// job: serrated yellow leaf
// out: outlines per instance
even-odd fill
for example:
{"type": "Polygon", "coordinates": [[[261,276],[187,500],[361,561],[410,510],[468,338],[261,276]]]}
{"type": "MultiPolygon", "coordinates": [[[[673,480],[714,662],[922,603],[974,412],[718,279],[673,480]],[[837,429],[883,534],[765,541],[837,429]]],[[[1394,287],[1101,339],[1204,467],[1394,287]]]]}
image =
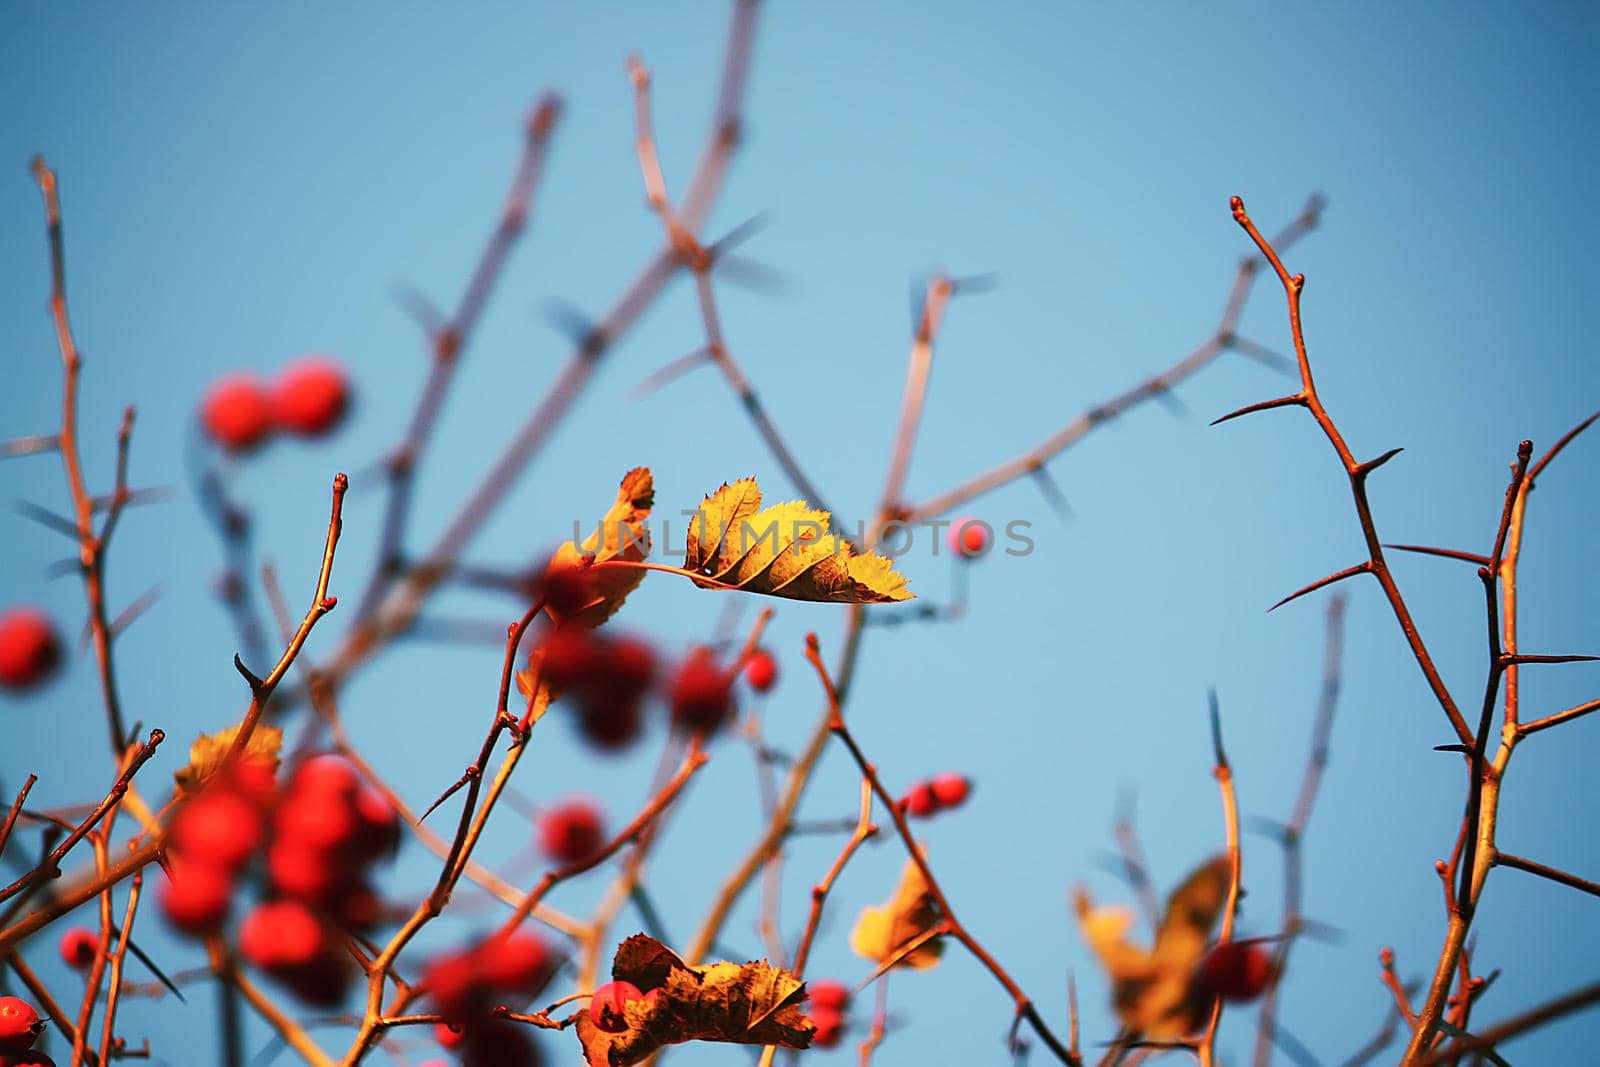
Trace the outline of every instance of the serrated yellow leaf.
{"type": "MultiPolygon", "coordinates": [[[[193,790],[221,766],[242,724],[236,724],[215,734],[199,736],[190,746],[190,763],[175,773],[176,782],[183,790],[193,790]]],[[[275,770],[279,766],[283,729],[257,722],[242,753],[242,759],[263,761],[275,770]]]]}
{"type": "MultiPolygon", "coordinates": [[[[611,560],[644,561],[652,544],[647,522],[654,503],[653,478],[648,467],[638,467],[627,472],[621,482],[614,502],[596,529],[579,545],[570,540],[563,543],[552,556],[549,568],[583,566],[587,556],[597,563],[611,560]]],[[[609,619],[622,605],[625,599],[643,580],[645,570],[618,567],[593,569],[587,574],[594,593],[593,600],[579,610],[557,620],[561,623],[597,626],[609,619]]]]}
{"type": "MultiPolygon", "coordinates": [[[[943,918],[919,866],[908,860],[894,896],[885,905],[864,907],[851,933],[851,948],[860,956],[880,965],[890,959],[906,945],[937,925],[943,918]]],[[[932,940],[907,955],[895,965],[919,969],[929,969],[937,965],[943,952],[943,941],[932,940]]]]}

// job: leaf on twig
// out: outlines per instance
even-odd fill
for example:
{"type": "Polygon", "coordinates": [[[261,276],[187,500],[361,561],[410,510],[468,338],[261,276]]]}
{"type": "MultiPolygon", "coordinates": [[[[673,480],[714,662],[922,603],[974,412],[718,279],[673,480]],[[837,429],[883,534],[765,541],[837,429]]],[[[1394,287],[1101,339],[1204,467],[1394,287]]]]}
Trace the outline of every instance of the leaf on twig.
{"type": "MultiPolygon", "coordinates": [[[[868,906],[862,911],[851,934],[851,947],[859,956],[880,964],[890,960],[909,943],[937,926],[943,919],[936,899],[931,892],[921,870],[915,862],[908,861],[894,896],[882,906],[868,906]]],[[[927,970],[937,965],[943,952],[943,941],[931,940],[906,955],[894,965],[927,970]]]]}
{"type": "Polygon", "coordinates": [[[802,501],[781,503],[761,509],[762,493],[754,477],[724,485],[704,500],[688,531],[684,568],[723,585],[733,585],[745,591],[800,600],[843,603],[887,603],[911,599],[904,576],[895,571],[890,560],[873,552],[857,556],[847,540],[829,532],[831,515],[802,501]]]}
{"type": "Polygon", "coordinates": [[[816,1027],[800,1008],[806,985],[791,974],[762,961],[739,964],[721,961],[702,968],[690,967],[670,949],[640,933],[625,940],[616,951],[612,971],[614,979],[635,985],[645,996],[627,1001],[621,1008],[627,1028],[613,1033],[597,1027],[587,1011],[580,1014],[575,1027],[590,1067],[620,1067],[641,1062],[665,1045],[699,1041],[807,1048],[816,1027]]]}
{"type": "Polygon", "coordinates": [[[1082,934],[1112,979],[1114,1008],[1125,1028],[1150,1041],[1182,1038],[1200,1027],[1207,1005],[1192,992],[1192,976],[1209,943],[1211,931],[1225,906],[1231,867],[1226,856],[1216,856],[1193,871],[1169,897],[1151,949],[1136,945],[1127,936],[1134,922],[1133,910],[1124,906],[1094,906],[1084,890],[1077,891],[1075,905],[1082,934]]]}
{"type": "MultiPolygon", "coordinates": [[[[191,746],[189,764],[174,774],[178,784],[185,791],[195,789],[214,773],[223,763],[240,728],[238,723],[215,734],[199,736],[191,746]]],[[[261,761],[275,771],[279,764],[283,732],[280,728],[257,722],[240,758],[249,761],[261,761]]]]}

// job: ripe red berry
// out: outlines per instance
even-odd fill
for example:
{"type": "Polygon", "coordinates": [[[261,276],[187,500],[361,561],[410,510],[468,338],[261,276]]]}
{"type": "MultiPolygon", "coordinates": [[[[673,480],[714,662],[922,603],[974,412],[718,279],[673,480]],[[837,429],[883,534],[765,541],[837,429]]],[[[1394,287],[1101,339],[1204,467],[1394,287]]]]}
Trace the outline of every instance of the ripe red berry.
{"type": "Polygon", "coordinates": [[[390,803],[383,795],[372,789],[363,789],[356,798],[355,811],[359,828],[357,843],[360,851],[364,857],[375,858],[391,854],[398,847],[400,832],[398,815],[390,803]]]}
{"type": "Polygon", "coordinates": [[[693,650],[681,665],[673,684],[671,696],[671,712],[674,725],[685,732],[709,734],[723,724],[732,709],[730,676],[720,667],[710,649],[701,647],[693,650]]]}
{"type": "Polygon", "coordinates": [[[42,1050],[31,1049],[12,1053],[6,1053],[0,1052],[0,1067],[56,1067],[55,1061],[42,1050]]]}
{"type": "Polygon", "coordinates": [[[74,927],[64,933],[59,943],[59,950],[62,958],[69,967],[79,970],[85,970],[92,964],[99,952],[99,937],[92,931],[83,927],[74,927]]]}
{"type": "Polygon", "coordinates": [[[654,678],[656,669],[655,653],[648,643],[633,637],[612,638],[606,647],[601,677],[596,688],[603,691],[605,696],[619,698],[636,698],[646,690],[654,678]]]}
{"type": "Polygon", "coordinates": [[[240,929],[240,949],[243,956],[255,966],[270,972],[278,972],[311,966],[326,951],[330,943],[325,925],[304,905],[293,900],[279,900],[258,905],[245,919],[240,929]]]}
{"type": "Polygon", "coordinates": [[[532,996],[541,989],[554,970],[555,959],[542,940],[532,935],[515,934],[508,937],[493,937],[479,946],[475,954],[479,974],[482,980],[497,991],[532,996]]]}
{"type": "Polygon", "coordinates": [[[423,975],[422,984],[440,1014],[451,1022],[463,1024],[475,1019],[486,1007],[475,955],[467,952],[457,952],[437,959],[428,966],[423,975]]]}
{"type": "Polygon", "coordinates": [[[274,821],[277,838],[317,851],[332,852],[352,843],[361,829],[350,803],[342,798],[305,792],[292,794],[277,810],[274,821]]]}
{"type": "Polygon", "coordinates": [[[559,627],[551,633],[542,646],[539,667],[540,680],[557,690],[564,690],[585,682],[592,676],[602,659],[598,638],[591,629],[580,626],[559,627]]]}
{"type": "Polygon", "coordinates": [[[461,1046],[467,1039],[463,1028],[442,1022],[435,1025],[433,1032],[435,1040],[443,1048],[452,1050],[461,1046]]]}
{"type": "Polygon", "coordinates": [[[807,983],[808,1000],[813,1013],[828,1011],[842,1013],[847,1006],[850,998],[850,989],[840,982],[832,980],[821,980],[807,983]]]}
{"type": "Polygon", "coordinates": [[[162,908],[169,922],[181,932],[197,935],[217,929],[226,917],[230,907],[233,884],[230,872],[221,866],[196,859],[175,864],[162,898],[162,908]]]}
{"type": "Polygon", "coordinates": [[[256,805],[238,793],[228,789],[207,788],[178,813],[172,828],[172,841],[178,852],[187,858],[234,870],[246,863],[260,845],[263,837],[262,816],[256,805]]]}
{"type": "Polygon", "coordinates": [[[587,702],[581,707],[578,724],[581,735],[597,748],[609,752],[617,751],[627,746],[639,737],[643,728],[643,718],[639,701],[635,700],[610,700],[602,702],[587,702]]]}
{"type": "Polygon", "coordinates": [[[37,686],[48,678],[61,661],[61,643],[49,618],[35,608],[19,607],[0,614],[0,689],[24,690],[37,686]]]}
{"type": "Polygon", "coordinates": [[[634,984],[624,981],[614,981],[601,986],[595,990],[589,1008],[589,1018],[597,1028],[607,1032],[616,1033],[628,1030],[630,1026],[626,1020],[625,1007],[629,1001],[641,999],[644,995],[634,984]]]}
{"type": "Polygon", "coordinates": [[[539,837],[541,848],[549,858],[564,865],[583,861],[594,855],[604,843],[604,829],[601,814],[594,805],[585,801],[570,801],[543,814],[539,821],[539,837]]]}
{"type": "Polygon", "coordinates": [[[0,1053],[20,1053],[29,1048],[44,1028],[38,1012],[32,1005],[14,996],[0,997],[0,1053]]]}
{"type": "Polygon", "coordinates": [[[1272,959],[1259,942],[1228,942],[1216,946],[1202,959],[1195,973],[1195,983],[1203,992],[1220,996],[1229,1001],[1250,1001],[1261,995],[1272,981],[1272,959]]]}
{"type": "Polygon", "coordinates": [[[349,763],[337,756],[325,754],[310,758],[296,768],[289,784],[290,793],[306,795],[335,797],[351,800],[356,796],[361,784],[359,776],[349,763]]]}
{"type": "Polygon", "coordinates": [[[293,840],[279,840],[272,845],[267,854],[267,869],[271,885],[280,892],[307,902],[320,902],[329,899],[336,888],[341,873],[329,855],[293,840]]]}
{"type": "Polygon", "coordinates": [[[908,814],[917,817],[928,817],[938,810],[939,803],[928,782],[921,782],[913,786],[903,799],[902,802],[908,814]]]}
{"type": "Polygon", "coordinates": [[[748,683],[758,692],[766,693],[775,685],[778,675],[777,662],[770,652],[764,649],[758,649],[747,661],[745,667],[745,676],[748,683]]]}
{"type": "Polygon", "coordinates": [[[843,1014],[834,1010],[816,1010],[810,1016],[817,1029],[812,1036],[811,1043],[812,1047],[829,1048],[835,1047],[840,1041],[845,1030],[843,1014]]]}
{"type": "Polygon", "coordinates": [[[955,772],[948,772],[936,776],[929,781],[928,785],[940,809],[954,808],[961,805],[969,796],[971,789],[971,782],[965,777],[955,772]]]}
{"type": "Polygon", "coordinates": [[[950,546],[959,557],[970,559],[985,555],[990,546],[990,528],[980,519],[968,517],[957,520],[951,525],[950,546]]]}
{"type": "Polygon", "coordinates": [[[327,358],[308,357],[290,364],[278,377],[272,392],[273,413],[279,425],[291,432],[305,436],[321,436],[334,430],[349,408],[350,389],[346,374],[339,364],[327,358]]]}
{"type": "Polygon", "coordinates": [[[209,388],[202,402],[201,420],[204,431],[213,440],[230,451],[239,452],[247,451],[261,444],[275,429],[272,397],[266,385],[251,374],[230,374],[219,379],[209,388]]]}

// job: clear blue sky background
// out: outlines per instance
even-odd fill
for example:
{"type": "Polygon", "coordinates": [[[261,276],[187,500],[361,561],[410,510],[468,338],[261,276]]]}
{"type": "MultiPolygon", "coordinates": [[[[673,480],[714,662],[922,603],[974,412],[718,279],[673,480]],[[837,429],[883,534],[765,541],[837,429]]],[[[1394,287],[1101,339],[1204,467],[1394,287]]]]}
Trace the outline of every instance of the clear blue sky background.
{"type": "MultiPolygon", "coordinates": [[[[894,428],[908,340],[906,283],[931,268],[1000,274],[1000,288],[951,307],[909,492],[922,499],[1035,443],[1081,410],[1179,358],[1211,330],[1245,242],[1226,210],[1234,192],[1272,229],[1317,189],[1330,196],[1325,225],[1290,256],[1308,276],[1307,331],[1325,400],[1361,457],[1406,446],[1371,486],[1385,537],[1486,549],[1517,440],[1547,444],[1600,404],[1600,377],[1587,328],[1596,223],[1597,20],[1583,5],[1012,5],[771,4],[759,28],[744,145],[711,231],[770,212],[748,252],[784,275],[776,296],[723,287],[730,342],[820,486],[851,516],[875,503],[894,428]]],[[[153,783],[178,767],[188,738],[232,721],[244,705],[231,626],[209,590],[222,558],[185,482],[196,401],[213,376],[322,350],[347,362],[361,390],[355,417],[332,443],[274,445],[238,473],[296,605],[314,575],[333,471],[355,475],[334,591],[353,596],[368,572],[383,496],[368,466],[396,439],[427,364],[415,327],[393,299],[398,284],[453,302],[495,216],[528,104],[546,86],[569,101],[533,220],[469,355],[422,478],[413,548],[428,541],[544,390],[568,345],[541,310],[552,299],[599,313],[659,242],[636,172],[624,54],[637,48],[657,73],[657,123],[670,187],[681,190],[704,133],[726,17],[723,5],[285,4],[6,5],[0,24],[0,321],[5,322],[0,438],[51,430],[60,397],[39,199],[25,165],[40,150],[63,175],[72,307],[87,362],[82,407],[90,475],[107,486],[117,412],[136,403],[135,481],[183,487],[176,501],[128,515],[110,563],[116,605],[160,582],[165,596],[119,645],[129,713],[174,737],[146,774],[153,783]]],[[[1206,687],[1218,687],[1245,815],[1283,818],[1302,767],[1320,666],[1321,596],[1266,614],[1284,592],[1361,558],[1342,474],[1309,417],[1288,410],[1209,430],[1214,415],[1289,388],[1274,372],[1230,356],[1178,391],[1191,417],[1144,408],[1051,465],[1076,514],[1062,522],[1027,483],[985,497],[979,515],[1034,522],[1035,553],[977,564],[965,620],[869,632],[850,717],[892,786],[953,768],[979,783],[966,809],[926,827],[930,855],[963,919],[1064,1029],[1066,973],[1078,975],[1088,1043],[1112,1037],[1105,985],[1069,917],[1069,886],[1127,897],[1103,866],[1118,795],[1133,792],[1157,879],[1167,887],[1223,843],[1204,716],[1206,687]]],[[[1332,1064],[1369,1038],[1389,1010],[1376,955],[1391,944],[1405,976],[1428,972],[1445,929],[1434,859],[1448,853],[1462,808],[1460,763],[1429,748],[1451,739],[1374,584],[1353,586],[1346,679],[1326,785],[1307,843],[1308,911],[1343,936],[1298,950],[1283,1002],[1283,1025],[1332,1064]]],[[[470,552],[483,563],[528,562],[606,504],[622,470],[652,464],[663,509],[690,507],[723,480],[755,473],[775,496],[792,488],[710,370],[630,405],[628,387],[702,341],[691,291],[679,282],[628,337],[470,552]]],[[[407,643],[358,678],[343,699],[353,733],[414,804],[424,805],[472,757],[494,702],[496,649],[407,643]]],[[[1525,649],[1597,652],[1596,438],[1553,467],[1531,505],[1524,563],[1525,649]]],[[[1479,968],[1504,970],[1476,1017],[1494,1020],[1596,977],[1595,901],[1510,870],[1494,874],[1479,919],[1479,968]]],[[[1597,876],[1596,718],[1528,741],[1511,765],[1500,831],[1505,849],[1597,876]]],[[[683,940],[760,823],[748,751],[725,739],[673,825],[650,879],[671,934],[683,940]]],[[[6,788],[33,770],[41,805],[95,796],[111,779],[91,662],[82,657],[41,697],[0,700],[6,788]]],[[[1009,1006],[977,964],[955,951],[940,969],[895,980],[884,1064],[1000,1062],[1009,1006]]],[[[1479,586],[1466,566],[1404,558],[1395,568],[1452,689],[1473,705],[1485,670],[1479,586]]],[[[587,791],[620,822],[644,800],[663,730],[624,760],[596,761],[557,714],[544,725],[516,783],[536,803],[587,791]]],[[[798,650],[808,629],[836,648],[842,609],[780,602],[771,634],[787,678],[761,710],[777,745],[799,745],[820,705],[798,650]]],[[[43,572],[68,550],[59,538],[13,513],[1,517],[0,603],[41,602],[75,636],[82,591],[43,572]]],[[[887,897],[904,855],[887,841],[852,863],[831,902],[813,973],[861,977],[845,935],[858,908],[887,897]]],[[[712,632],[725,598],[655,575],[620,619],[675,652],[712,632]]],[[[213,1015],[204,995],[187,1007],[128,1005],[125,1028],[170,1064],[209,1062],[213,1015]]],[[[1279,855],[1269,839],[1248,837],[1243,932],[1270,933],[1278,923],[1279,855]]],[[[1581,665],[1525,673],[1530,716],[1593,697],[1600,671],[1581,665]]],[[[838,842],[809,839],[793,848],[784,920],[791,937],[838,842]]],[[[41,457],[5,463],[0,495],[65,508],[59,463],[41,457]]],[[[1589,1024],[1576,1020],[1506,1047],[1516,1063],[1573,1062],[1589,1024]]],[[[854,775],[835,751],[807,796],[807,818],[849,814],[854,775]]],[[[508,809],[483,856],[527,876],[528,826],[508,809]]],[[[1277,348],[1288,345],[1280,295],[1261,287],[1243,332],[1277,348]]],[[[914,551],[901,566],[929,602],[949,595],[949,562],[914,551]]],[[[515,603],[452,592],[436,614],[505,623],[515,603]]],[[[1220,1040],[1226,1062],[1242,1062],[1254,1033],[1253,1012],[1232,1011],[1220,1040]]],[[[197,960],[149,921],[140,940],[175,971],[197,960]]],[[[752,893],[725,935],[734,949],[758,953],[752,893]]],[[[399,894],[424,886],[429,867],[409,850],[389,885],[399,894]]],[[[432,947],[493,914],[464,891],[464,925],[441,924],[432,947]]],[[[599,877],[563,889],[557,903],[579,909],[601,889],[599,877]]],[[[307,649],[325,655],[343,625],[336,612],[307,649]]],[[[553,1063],[577,1062],[575,1041],[543,1038],[553,1063]]],[[[43,942],[32,953],[49,980],[71,988],[43,942]]],[[[741,1051],[700,1049],[685,1062],[744,1063],[741,1051]]]]}

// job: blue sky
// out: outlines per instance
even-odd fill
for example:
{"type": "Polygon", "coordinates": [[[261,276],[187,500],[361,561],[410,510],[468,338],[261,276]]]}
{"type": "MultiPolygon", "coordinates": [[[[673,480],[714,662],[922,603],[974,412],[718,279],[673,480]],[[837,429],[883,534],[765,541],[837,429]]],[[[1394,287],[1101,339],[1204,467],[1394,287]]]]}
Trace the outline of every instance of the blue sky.
{"type": "MultiPolygon", "coordinates": [[[[1385,538],[1486,548],[1518,439],[1546,445],[1600,404],[1587,315],[1596,223],[1597,19],[1584,6],[1116,5],[770,5],[758,29],[744,143],[709,232],[768,215],[746,252],[783,277],[776,292],[720,289],[729,342],[817,484],[850,517],[874,506],[892,441],[908,345],[907,282],[937,268],[1000,280],[950,308],[907,492],[922,500],[1034,444],[1084,409],[1178,359],[1212,330],[1245,241],[1226,210],[1233,193],[1271,230],[1316,190],[1328,195],[1325,223],[1289,256],[1308,277],[1305,327],[1324,400],[1360,456],[1406,447],[1371,483],[1385,538]]],[[[7,324],[0,438],[50,430],[59,401],[39,203],[25,164],[39,150],[61,172],[90,476],[108,485],[116,415],[136,403],[135,481],[179,487],[176,500],[128,515],[112,555],[111,597],[123,605],[159,582],[163,600],[121,642],[130,714],[173,735],[149,777],[176,770],[186,738],[229,722],[243,706],[232,628],[209,592],[222,558],[186,482],[198,396],[225,370],[273,371],[303,351],[331,352],[352,369],[360,400],[346,430],[328,444],[276,444],[237,472],[259,522],[258,542],[299,602],[314,576],[333,471],[354,476],[334,591],[353,596],[368,573],[383,499],[370,465],[397,438],[426,368],[426,350],[394,295],[400,285],[452,303],[494,219],[528,104],[548,86],[568,101],[533,217],[465,363],[422,475],[411,548],[426,546],[543,392],[569,347],[545,310],[555,300],[598,315],[658,244],[635,163],[625,54],[637,49],[656,73],[656,123],[670,189],[682,189],[705,132],[726,16],[720,5],[242,5],[7,6],[0,23],[0,316],[7,324]]],[[[1029,483],[1006,487],[971,508],[989,520],[1033,522],[1036,551],[975,564],[964,620],[869,631],[850,716],[892,786],[954,768],[978,783],[966,809],[927,826],[930,855],[963,919],[1060,1024],[1068,971],[1078,975],[1087,1042],[1112,1036],[1104,983],[1069,918],[1069,887],[1127,895],[1103,867],[1118,797],[1132,791],[1157,878],[1168,886],[1223,843],[1204,716],[1206,687],[1217,686],[1245,815],[1282,818],[1294,798],[1316,695],[1323,597],[1264,613],[1281,594],[1361,558],[1343,475],[1308,416],[1290,409],[1211,429],[1215,415],[1289,388],[1273,371],[1227,356],[1178,391],[1189,416],[1144,407],[1050,465],[1074,510],[1063,522],[1029,483]]],[[[1386,1010],[1376,952],[1394,945],[1402,975],[1429,972],[1445,927],[1433,861],[1449,852],[1462,801],[1458,762],[1429,750],[1449,735],[1374,584],[1353,585],[1345,685],[1324,792],[1307,841],[1308,910],[1343,936],[1298,950],[1281,1017],[1299,1039],[1335,1063],[1377,1030],[1386,1010]]],[[[792,489],[715,374],[703,370],[638,403],[629,387],[703,341],[691,289],[678,282],[623,342],[467,554],[488,565],[531,561],[604,507],[624,469],[652,465],[663,510],[691,507],[724,480],[755,474],[774,498],[792,489]]],[[[406,642],[355,680],[342,699],[353,733],[414,804],[425,805],[475,751],[498,681],[495,649],[406,642]]],[[[1595,652],[1596,441],[1583,441],[1550,471],[1532,502],[1523,567],[1525,649],[1595,652]]],[[[1500,1018],[1592,978],[1600,934],[1588,898],[1501,870],[1479,911],[1479,966],[1503,970],[1477,1017],[1500,1018]]],[[[650,878],[670,932],[682,939],[760,824],[748,752],[724,739],[675,821],[650,878]]],[[[1595,876],[1594,720],[1527,741],[1510,766],[1501,826],[1503,848],[1595,876]]],[[[93,671],[82,657],[41,697],[0,700],[5,785],[34,770],[40,804],[82,800],[108,783],[93,671]]],[[[954,952],[937,971],[895,979],[883,1063],[996,1062],[1009,1008],[974,962],[954,952]]],[[[1450,685],[1467,704],[1483,683],[1479,587],[1467,567],[1405,558],[1395,571],[1450,685]]],[[[596,761],[557,717],[519,770],[518,789],[540,803],[580,790],[601,798],[618,823],[644,800],[663,730],[623,760],[596,761]]],[[[780,603],[770,636],[786,678],[761,712],[776,745],[798,746],[819,709],[799,651],[806,631],[838,647],[838,608],[780,603]]],[[[82,591],[43,572],[66,551],[55,534],[7,513],[0,603],[40,602],[75,635],[82,591]]],[[[892,841],[867,850],[846,870],[815,956],[815,975],[861,976],[845,935],[860,906],[887,898],[903,857],[892,841]]],[[[653,575],[618,620],[675,652],[713,632],[726,598],[653,575]]],[[[174,1062],[213,1018],[200,997],[190,1007],[130,1005],[127,1025],[174,1062]]],[[[1248,837],[1243,931],[1267,934],[1277,924],[1278,856],[1270,840],[1248,837]]],[[[1552,711],[1595,695],[1596,669],[1578,664],[1526,673],[1525,707],[1552,711]]],[[[41,457],[5,463],[0,496],[65,507],[59,463],[41,457]]],[[[791,932],[838,842],[806,839],[793,848],[784,916],[791,932]]],[[[848,815],[855,779],[835,751],[807,794],[806,816],[848,815]]],[[[1262,285],[1240,331],[1280,350],[1288,345],[1280,294],[1262,285]]],[[[1580,1021],[1507,1046],[1514,1062],[1561,1062],[1579,1046],[1580,1021]]],[[[517,604],[452,590],[430,614],[505,623],[517,604]]],[[[913,550],[900,563],[923,598],[948,596],[950,563],[913,550]]],[[[484,856],[515,866],[530,830],[507,811],[484,856]]],[[[1253,1012],[1225,1020],[1221,1049],[1237,1063],[1253,1038],[1253,1012]]],[[[179,970],[193,955],[151,926],[147,945],[179,970]]],[[[428,870],[415,851],[399,862],[393,889],[421,886],[428,870]]],[[[758,952],[748,900],[726,940],[758,952]]],[[[342,623],[336,612],[307,648],[313,658],[334,648],[342,623]]],[[[559,894],[576,909],[601,889],[589,880],[559,894]]],[[[574,1062],[575,1046],[549,1040],[551,1062],[574,1062]]],[[[737,1050],[713,1050],[694,1062],[743,1062],[737,1050]]]]}

